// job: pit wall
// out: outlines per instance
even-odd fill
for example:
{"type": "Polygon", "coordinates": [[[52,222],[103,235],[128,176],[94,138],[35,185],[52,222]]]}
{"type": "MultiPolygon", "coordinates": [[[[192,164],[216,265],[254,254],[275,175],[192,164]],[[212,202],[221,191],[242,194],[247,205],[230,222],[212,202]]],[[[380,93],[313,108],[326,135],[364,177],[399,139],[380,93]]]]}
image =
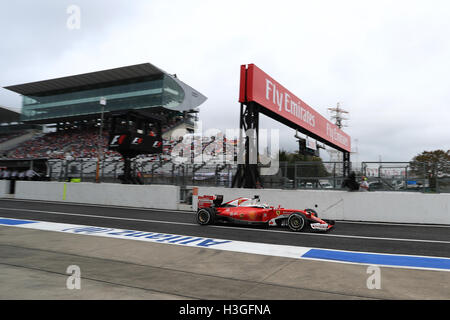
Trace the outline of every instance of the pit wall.
{"type": "MultiPolygon", "coordinates": [[[[358,192],[336,191],[302,190],[249,189],[237,189],[206,187],[198,187],[198,195],[214,195],[219,194],[224,195],[224,203],[239,197],[252,197],[256,194],[260,196],[261,202],[271,205],[294,209],[302,209],[311,208],[316,210],[321,218],[337,220],[376,222],[443,224],[450,225],[450,194],[428,194],[404,192],[358,192]]],[[[193,198],[193,210],[196,210],[197,196],[193,198]]]]}
{"type": "MultiPolygon", "coordinates": [[[[285,208],[300,209],[311,208],[316,210],[320,217],[327,219],[356,221],[439,224],[450,225],[450,194],[429,194],[402,192],[355,192],[307,190],[249,189],[239,189],[204,187],[198,187],[198,195],[211,195],[220,194],[224,195],[224,202],[240,197],[252,197],[259,194],[262,202],[275,206],[280,205],[285,208]]],[[[76,183],[25,181],[16,181],[15,199],[23,199],[106,205],[177,210],[181,209],[180,198],[180,188],[176,186],[164,185],[128,185],[104,183],[76,183]]],[[[0,180],[0,198],[8,197],[8,181],[0,180]]],[[[194,195],[192,210],[196,211],[197,195],[194,195]]]]}
{"type": "Polygon", "coordinates": [[[17,181],[15,195],[15,199],[55,201],[90,204],[137,207],[142,208],[150,208],[178,210],[178,206],[180,195],[179,187],[166,185],[129,185],[105,183],[76,183],[25,181],[17,181]]]}

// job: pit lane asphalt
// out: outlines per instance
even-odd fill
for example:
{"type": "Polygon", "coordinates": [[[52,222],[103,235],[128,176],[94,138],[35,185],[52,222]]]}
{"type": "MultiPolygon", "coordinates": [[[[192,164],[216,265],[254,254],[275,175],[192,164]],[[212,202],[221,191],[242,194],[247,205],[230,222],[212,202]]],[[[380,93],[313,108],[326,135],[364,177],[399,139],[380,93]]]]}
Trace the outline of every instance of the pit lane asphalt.
{"type": "Polygon", "coordinates": [[[307,232],[295,233],[282,228],[245,227],[233,225],[200,226],[195,223],[195,216],[193,212],[101,206],[6,199],[0,199],[0,217],[84,225],[183,235],[223,239],[319,248],[382,253],[431,256],[450,257],[450,226],[413,225],[351,222],[337,221],[335,229],[327,233],[307,232]]]}

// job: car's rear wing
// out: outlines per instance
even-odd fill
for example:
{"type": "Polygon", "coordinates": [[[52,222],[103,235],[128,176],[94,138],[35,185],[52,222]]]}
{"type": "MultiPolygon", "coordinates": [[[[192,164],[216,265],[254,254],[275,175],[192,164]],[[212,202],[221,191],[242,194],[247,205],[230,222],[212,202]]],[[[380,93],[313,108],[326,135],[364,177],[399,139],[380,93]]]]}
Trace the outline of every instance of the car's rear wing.
{"type": "Polygon", "coordinates": [[[216,207],[221,205],[223,201],[223,195],[217,195],[213,196],[205,195],[203,196],[198,196],[198,209],[211,207],[216,206],[216,207]]]}

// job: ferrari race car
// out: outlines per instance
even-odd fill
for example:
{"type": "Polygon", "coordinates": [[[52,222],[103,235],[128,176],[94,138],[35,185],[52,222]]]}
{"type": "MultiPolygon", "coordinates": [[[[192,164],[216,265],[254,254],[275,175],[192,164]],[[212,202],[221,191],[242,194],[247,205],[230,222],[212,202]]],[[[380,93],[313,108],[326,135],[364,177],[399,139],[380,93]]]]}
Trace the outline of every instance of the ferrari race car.
{"type": "Polygon", "coordinates": [[[224,203],[222,195],[210,196],[207,195],[198,197],[198,209],[196,215],[196,220],[199,225],[209,225],[218,222],[227,222],[239,224],[247,224],[286,227],[293,231],[303,231],[309,229],[321,231],[327,231],[334,227],[335,222],[331,220],[323,220],[319,218],[317,213],[314,209],[297,210],[281,208],[280,205],[276,208],[260,202],[259,196],[256,196],[252,199],[243,197],[224,203]]]}

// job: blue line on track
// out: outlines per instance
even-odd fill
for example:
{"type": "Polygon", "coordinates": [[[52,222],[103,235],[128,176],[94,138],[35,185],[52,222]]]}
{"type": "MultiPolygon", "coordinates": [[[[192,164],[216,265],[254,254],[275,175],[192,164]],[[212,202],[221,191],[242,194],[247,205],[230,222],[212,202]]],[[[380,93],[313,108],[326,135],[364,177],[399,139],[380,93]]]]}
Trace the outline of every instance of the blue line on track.
{"type": "Polygon", "coordinates": [[[10,219],[0,218],[0,225],[10,225],[8,226],[21,225],[25,224],[38,223],[35,221],[28,221],[24,220],[10,219]]]}
{"type": "Polygon", "coordinates": [[[450,270],[450,259],[433,257],[408,256],[400,255],[375,254],[369,253],[351,252],[317,249],[311,249],[301,257],[306,258],[310,258],[327,260],[347,262],[360,263],[374,265],[399,266],[402,267],[428,268],[450,270]]]}

